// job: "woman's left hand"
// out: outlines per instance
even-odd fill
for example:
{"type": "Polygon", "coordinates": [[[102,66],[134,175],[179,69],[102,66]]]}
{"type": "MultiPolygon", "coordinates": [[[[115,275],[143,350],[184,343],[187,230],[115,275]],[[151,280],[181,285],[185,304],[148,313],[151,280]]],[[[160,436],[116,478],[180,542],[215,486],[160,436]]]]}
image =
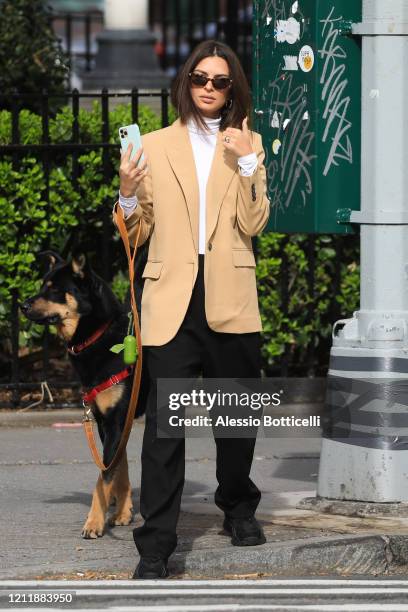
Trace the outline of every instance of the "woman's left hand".
{"type": "Polygon", "coordinates": [[[253,153],[254,151],[251,144],[250,136],[250,132],[248,128],[248,117],[245,117],[242,123],[242,129],[240,129],[229,127],[222,133],[222,140],[224,147],[234,153],[238,157],[244,156],[253,153]],[[229,142],[225,141],[226,136],[229,142]]]}

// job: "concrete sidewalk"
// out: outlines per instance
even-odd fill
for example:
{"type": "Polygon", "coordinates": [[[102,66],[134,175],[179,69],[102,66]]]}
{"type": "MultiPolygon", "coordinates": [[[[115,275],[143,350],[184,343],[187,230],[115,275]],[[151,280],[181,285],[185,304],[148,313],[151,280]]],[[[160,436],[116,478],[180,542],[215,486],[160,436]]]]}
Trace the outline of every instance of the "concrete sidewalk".
{"type": "MultiPolygon", "coordinates": [[[[168,566],[176,577],[224,577],[273,575],[352,574],[378,574],[407,571],[408,549],[406,537],[408,522],[407,518],[380,517],[360,518],[331,515],[298,508],[300,501],[315,494],[320,444],[319,437],[258,438],[251,477],[264,492],[258,514],[264,526],[268,542],[260,547],[232,547],[229,538],[221,533],[222,515],[213,503],[213,493],[216,487],[215,470],[215,446],[211,439],[189,438],[186,444],[186,477],[179,528],[179,545],[168,566]]],[[[64,578],[129,578],[137,562],[136,550],[132,538],[132,526],[109,528],[99,540],[83,540],[80,535],[89,507],[98,472],[91,459],[80,424],[80,412],[57,411],[50,414],[13,413],[6,418],[3,411],[0,420],[0,490],[2,502],[0,578],[39,578],[53,576],[64,578]]],[[[139,456],[143,431],[142,424],[136,422],[129,442],[130,472],[135,507],[137,511],[140,480],[139,456]]],[[[136,524],[142,519],[137,515],[136,524]]]]}

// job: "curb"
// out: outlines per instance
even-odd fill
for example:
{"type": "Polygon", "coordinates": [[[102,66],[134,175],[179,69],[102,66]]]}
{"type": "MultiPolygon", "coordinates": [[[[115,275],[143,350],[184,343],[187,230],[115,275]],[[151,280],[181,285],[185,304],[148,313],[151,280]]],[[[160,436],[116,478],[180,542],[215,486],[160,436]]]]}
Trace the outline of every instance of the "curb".
{"type": "MultiPolygon", "coordinates": [[[[408,536],[367,535],[361,536],[345,535],[334,537],[315,537],[306,541],[301,539],[279,544],[266,544],[255,547],[238,547],[230,546],[217,550],[211,549],[174,553],[169,561],[170,574],[176,578],[230,578],[255,575],[290,577],[321,575],[387,575],[393,572],[400,573],[403,566],[405,574],[408,561],[408,536]]],[[[52,572],[45,565],[27,568],[22,574],[21,568],[14,573],[9,570],[0,573],[0,580],[11,579],[47,578],[52,579],[53,574],[67,574],[89,570],[102,574],[112,575],[112,572],[128,572],[130,577],[138,561],[137,555],[129,557],[119,554],[110,558],[105,571],[100,568],[100,558],[97,569],[93,560],[74,564],[54,563],[52,572]]]]}
{"type": "Polygon", "coordinates": [[[408,502],[363,502],[351,500],[338,500],[316,496],[317,497],[307,497],[301,500],[297,507],[298,509],[322,513],[323,514],[337,515],[349,517],[359,517],[364,518],[387,517],[408,518],[408,502]]]}
{"type": "Polygon", "coordinates": [[[53,409],[42,411],[18,412],[18,410],[0,410],[0,427],[39,427],[48,426],[58,422],[65,423],[81,423],[83,418],[83,410],[77,409],[53,409]]]}
{"type": "MultiPolygon", "coordinates": [[[[233,547],[217,551],[197,551],[184,555],[176,553],[173,557],[173,562],[169,568],[176,571],[193,575],[215,577],[226,574],[245,574],[262,573],[277,576],[301,576],[317,574],[383,574],[389,569],[390,557],[388,536],[374,536],[347,536],[332,538],[317,537],[306,540],[295,540],[277,545],[265,545],[248,548],[233,547]]],[[[399,560],[405,559],[400,555],[399,560]]]]}

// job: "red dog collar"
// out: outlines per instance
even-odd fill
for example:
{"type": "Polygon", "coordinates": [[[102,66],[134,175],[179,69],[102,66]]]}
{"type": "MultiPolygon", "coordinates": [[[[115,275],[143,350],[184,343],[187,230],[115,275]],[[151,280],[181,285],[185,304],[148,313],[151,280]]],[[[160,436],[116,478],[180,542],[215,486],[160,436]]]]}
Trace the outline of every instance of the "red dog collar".
{"type": "Polygon", "coordinates": [[[89,391],[83,394],[82,398],[84,407],[92,403],[98,393],[118,383],[122,380],[128,377],[133,371],[134,365],[129,365],[123,370],[118,373],[111,376],[110,378],[93,388],[89,391]]]}
{"type": "Polygon", "coordinates": [[[95,342],[98,338],[102,336],[111,323],[111,321],[108,321],[95,331],[90,337],[80,344],[68,346],[67,347],[68,352],[74,355],[80,352],[95,342]]]}

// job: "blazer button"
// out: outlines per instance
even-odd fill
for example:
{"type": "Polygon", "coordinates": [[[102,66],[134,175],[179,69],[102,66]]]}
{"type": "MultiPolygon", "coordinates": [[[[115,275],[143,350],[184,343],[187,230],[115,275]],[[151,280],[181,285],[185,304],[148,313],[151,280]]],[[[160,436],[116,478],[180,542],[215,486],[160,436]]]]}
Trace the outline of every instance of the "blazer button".
{"type": "Polygon", "coordinates": [[[211,251],[212,247],[212,243],[208,243],[208,250],[211,251]]]}

